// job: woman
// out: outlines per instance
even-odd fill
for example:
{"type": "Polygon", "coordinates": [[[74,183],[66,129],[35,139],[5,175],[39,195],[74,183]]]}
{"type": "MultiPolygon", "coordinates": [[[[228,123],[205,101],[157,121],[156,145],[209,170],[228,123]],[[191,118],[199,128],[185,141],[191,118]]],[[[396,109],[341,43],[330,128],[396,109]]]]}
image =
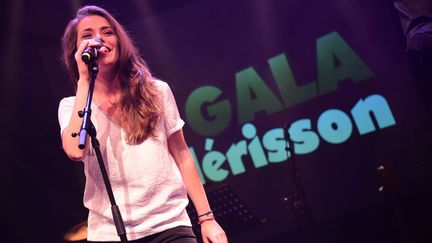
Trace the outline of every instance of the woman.
{"type": "Polygon", "coordinates": [[[78,136],[74,137],[70,135],[80,130],[82,120],[77,112],[85,107],[89,88],[90,78],[87,65],[80,58],[86,47],[94,47],[100,51],[96,60],[99,69],[94,88],[91,119],[97,131],[97,136],[116,202],[120,209],[128,238],[132,242],[196,242],[186,210],[189,195],[198,213],[204,242],[228,242],[225,233],[214,219],[195,165],[184,138],[182,130],[184,123],[180,117],[172,92],[167,84],[152,77],[146,65],[124,29],[106,10],[95,6],[85,6],[77,11],[75,19],[71,20],[67,26],[62,40],[64,61],[71,79],[75,83],[76,96],[64,98],[59,104],[59,119],[61,130],[62,143],[65,153],[73,160],[83,161],[86,180],[83,203],[89,209],[88,222],[88,240],[92,242],[120,241],[112,219],[111,206],[106,191],[94,151],[89,146],[89,138],[84,150],[78,148],[78,136]]]}

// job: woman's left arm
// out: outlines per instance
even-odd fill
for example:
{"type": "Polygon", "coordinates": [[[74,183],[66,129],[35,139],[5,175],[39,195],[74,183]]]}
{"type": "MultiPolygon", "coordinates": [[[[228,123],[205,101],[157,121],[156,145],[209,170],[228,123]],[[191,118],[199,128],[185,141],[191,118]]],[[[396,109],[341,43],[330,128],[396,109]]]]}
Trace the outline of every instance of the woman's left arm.
{"type": "MultiPolygon", "coordinates": [[[[176,163],[181,173],[187,192],[193,203],[198,214],[200,215],[210,211],[210,206],[207,199],[206,194],[198,173],[195,163],[184,138],[183,132],[182,128],[168,137],[168,148],[176,163]]],[[[222,243],[228,242],[225,232],[223,230],[215,220],[208,220],[201,223],[201,230],[204,243],[212,242],[217,243],[221,242],[222,243]]]]}

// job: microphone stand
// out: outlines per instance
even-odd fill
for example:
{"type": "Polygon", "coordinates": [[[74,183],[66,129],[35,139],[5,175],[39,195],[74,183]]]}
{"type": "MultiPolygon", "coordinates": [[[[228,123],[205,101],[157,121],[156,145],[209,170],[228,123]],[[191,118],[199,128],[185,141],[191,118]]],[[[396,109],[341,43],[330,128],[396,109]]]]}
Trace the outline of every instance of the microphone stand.
{"type": "Polygon", "coordinates": [[[288,161],[291,157],[291,163],[287,163],[291,173],[291,177],[294,188],[294,192],[289,196],[282,199],[286,202],[291,202],[290,208],[292,208],[294,212],[295,217],[297,226],[304,232],[308,242],[313,243],[319,242],[317,235],[317,230],[315,222],[311,212],[301,183],[300,176],[300,170],[296,162],[294,149],[293,142],[290,137],[288,126],[287,122],[284,126],[284,134],[286,142],[286,147],[287,157],[288,161]]]}
{"type": "MultiPolygon", "coordinates": [[[[116,227],[117,233],[123,243],[128,242],[125,227],[122,218],[121,213],[116,203],[110,182],[104,164],[102,156],[100,149],[100,144],[96,137],[97,133],[95,128],[93,124],[90,119],[91,115],[91,104],[95,82],[98,72],[98,67],[95,61],[93,60],[87,63],[91,77],[86,105],[83,111],[79,111],[78,115],[83,118],[81,129],[79,135],[79,142],[78,147],[84,150],[87,138],[87,133],[91,139],[91,143],[96,153],[97,158],[104,182],[111,204],[111,209],[113,217],[114,222],[116,227]]],[[[74,132],[72,135],[74,137],[78,135],[74,132]]]]}

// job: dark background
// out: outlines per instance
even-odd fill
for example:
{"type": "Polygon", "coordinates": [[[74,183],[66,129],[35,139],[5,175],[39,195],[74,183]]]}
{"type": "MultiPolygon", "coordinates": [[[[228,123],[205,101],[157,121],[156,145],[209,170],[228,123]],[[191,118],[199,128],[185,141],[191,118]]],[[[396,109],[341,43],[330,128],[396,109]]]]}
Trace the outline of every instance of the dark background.
{"type": "MultiPolygon", "coordinates": [[[[70,161],[62,152],[57,117],[58,103],[62,97],[74,94],[59,59],[59,44],[64,28],[80,5],[95,4],[106,8],[129,30],[155,75],[171,84],[181,113],[185,119],[184,104],[191,91],[203,85],[213,85],[221,88],[228,99],[235,102],[234,73],[248,67],[254,67],[274,91],[274,84],[268,71],[267,59],[284,52],[299,83],[304,84],[316,78],[315,40],[336,30],[372,70],[374,78],[354,84],[348,81],[336,91],[269,116],[261,114],[253,121],[260,137],[265,131],[302,118],[316,119],[325,109],[336,108],[348,112],[358,100],[375,93],[386,96],[396,120],[396,125],[364,136],[354,133],[347,142],[335,146],[322,140],[318,149],[312,153],[295,157],[300,169],[301,180],[316,226],[315,234],[296,224],[296,215],[291,204],[282,199],[292,196],[295,191],[290,178],[289,163],[274,164],[258,169],[248,164],[246,173],[229,177],[221,183],[206,183],[212,206],[221,213],[220,220],[233,242],[431,242],[431,154],[430,83],[431,79],[430,58],[406,52],[406,42],[398,14],[391,1],[378,1],[370,0],[354,3],[327,1],[238,0],[106,1],[29,1],[17,0],[3,2],[1,9],[1,109],[1,177],[2,242],[63,242],[62,236],[74,226],[86,219],[86,212],[81,202],[83,181],[81,163],[70,161]],[[388,193],[378,192],[378,187],[384,183],[383,176],[375,169],[383,163],[392,168],[391,180],[394,190],[388,193]],[[237,213],[240,203],[255,217],[251,220],[242,222],[237,213]]],[[[214,138],[216,149],[223,152],[233,143],[242,139],[234,106],[233,120],[227,130],[214,138]]],[[[185,132],[189,145],[196,150],[199,161],[204,156],[204,138],[186,125],[185,132]]]]}

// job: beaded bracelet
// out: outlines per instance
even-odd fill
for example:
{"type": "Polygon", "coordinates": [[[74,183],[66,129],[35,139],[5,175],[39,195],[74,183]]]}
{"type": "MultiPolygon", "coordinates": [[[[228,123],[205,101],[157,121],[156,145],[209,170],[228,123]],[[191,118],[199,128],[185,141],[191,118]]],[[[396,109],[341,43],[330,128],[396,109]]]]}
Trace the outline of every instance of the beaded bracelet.
{"type": "Polygon", "coordinates": [[[212,214],[208,214],[210,215],[203,216],[198,218],[198,221],[202,221],[208,219],[214,219],[214,215],[212,214]]]}
{"type": "Polygon", "coordinates": [[[199,226],[200,225],[206,221],[214,220],[214,218],[212,217],[208,217],[210,218],[206,218],[198,221],[199,226]]]}

